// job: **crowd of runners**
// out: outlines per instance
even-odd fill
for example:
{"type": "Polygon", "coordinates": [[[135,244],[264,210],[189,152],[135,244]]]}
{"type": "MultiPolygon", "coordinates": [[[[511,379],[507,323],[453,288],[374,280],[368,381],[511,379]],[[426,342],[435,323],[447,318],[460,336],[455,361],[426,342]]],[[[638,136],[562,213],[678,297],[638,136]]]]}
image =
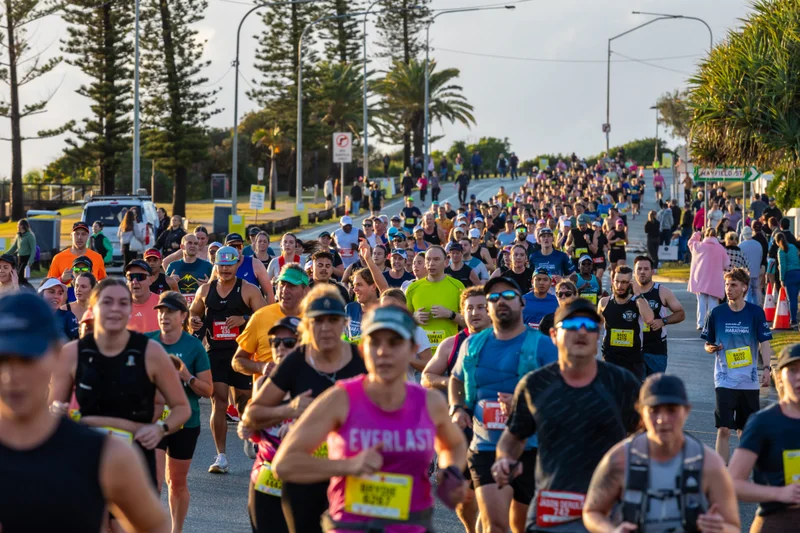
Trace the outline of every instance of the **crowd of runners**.
{"type": "Polygon", "coordinates": [[[747,268],[719,269],[725,299],[701,323],[706,352],[714,357],[716,451],[683,431],[692,404],[683,381],[669,372],[668,328],[687,319],[674,292],[653,280],[660,261],[650,253],[628,260],[629,232],[649,186],[662,202],[664,178],[646,182],[640,168],[620,154],[590,166],[577,158],[540,169],[500,186],[486,202],[469,195],[469,176],[457,176],[458,206],[445,201],[417,207],[409,194],[397,213],[368,215],[359,226],[346,214],[335,231],[304,240],[289,232],[281,237],[279,256],[269,249],[269,236],[257,228],[213,242],[203,226],[182,236],[179,250],[165,257],[155,248],[124,264],[123,277],[108,277],[102,257],[87,246],[91,229],[81,221],[72,227],[72,246],[55,256],[48,277],[35,288],[18,276],[15,256],[0,255],[0,532],[183,531],[190,500],[188,477],[198,440],[212,438],[216,454],[208,475],[229,473],[228,422],[237,421],[238,449],[253,460],[247,507],[253,532],[301,533],[354,531],[400,533],[433,531],[434,498],[455,511],[467,533],[740,532],[739,501],[760,503],[751,532],[786,532],[800,524],[800,344],[783,349],[772,368],[771,330],[762,308],[746,294],[755,288],[747,268]],[[759,391],[776,381],[780,402],[760,411],[759,391]],[[211,399],[210,436],[201,430],[201,401],[211,399]],[[729,458],[730,429],[740,434],[739,446],[729,458]],[[168,491],[168,512],[158,501],[168,491]]]}

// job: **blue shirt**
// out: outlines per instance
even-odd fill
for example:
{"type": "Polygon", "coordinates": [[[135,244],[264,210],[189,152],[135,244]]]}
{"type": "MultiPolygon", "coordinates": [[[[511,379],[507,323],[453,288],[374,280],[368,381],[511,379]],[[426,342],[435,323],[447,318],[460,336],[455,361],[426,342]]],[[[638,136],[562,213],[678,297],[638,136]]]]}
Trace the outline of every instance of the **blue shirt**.
{"type": "Polygon", "coordinates": [[[76,317],[72,311],[57,309],[55,312],[56,320],[61,325],[60,329],[64,340],[68,341],[78,339],[79,335],[79,324],[76,317]]]}
{"type": "MultiPolygon", "coordinates": [[[[503,429],[487,429],[483,424],[483,401],[498,402],[498,392],[513,394],[520,379],[517,374],[520,354],[527,331],[512,339],[503,341],[492,337],[488,339],[480,354],[475,374],[477,401],[474,408],[473,438],[469,449],[480,451],[494,451],[502,433],[503,429]]],[[[557,350],[549,338],[541,335],[537,349],[537,364],[541,367],[557,360],[557,350]]],[[[458,379],[464,382],[463,357],[460,353],[452,373],[458,379]]],[[[535,434],[528,439],[525,448],[530,449],[538,446],[535,434]]]]}
{"type": "Polygon", "coordinates": [[[544,316],[551,313],[554,313],[558,306],[558,301],[555,295],[548,293],[542,298],[536,297],[532,291],[523,295],[522,299],[524,303],[523,312],[523,322],[536,329],[544,316]]]}
{"type": "Polygon", "coordinates": [[[543,255],[541,249],[529,255],[529,261],[532,269],[545,268],[551,276],[555,275],[564,277],[575,271],[573,262],[567,254],[561,251],[555,250],[549,255],[543,255]]]}
{"type": "Polygon", "coordinates": [[[772,334],[762,307],[746,302],[744,308],[736,313],[726,304],[715,307],[708,316],[701,338],[712,344],[722,344],[724,350],[715,352],[715,367],[714,376],[715,388],[724,388],[742,390],[759,390],[760,386],[758,378],[759,356],[759,346],[761,342],[772,340],[772,334]]]}
{"type": "Polygon", "coordinates": [[[345,310],[348,320],[344,333],[347,341],[358,345],[361,341],[361,324],[363,316],[363,311],[360,303],[356,302],[352,302],[345,305],[345,310]]]}
{"type": "Polygon", "coordinates": [[[211,277],[213,267],[210,262],[197,257],[193,263],[187,263],[182,259],[174,261],[168,265],[166,275],[169,276],[175,274],[180,277],[178,284],[179,291],[183,294],[195,294],[200,285],[199,280],[207,279],[211,277]]]}

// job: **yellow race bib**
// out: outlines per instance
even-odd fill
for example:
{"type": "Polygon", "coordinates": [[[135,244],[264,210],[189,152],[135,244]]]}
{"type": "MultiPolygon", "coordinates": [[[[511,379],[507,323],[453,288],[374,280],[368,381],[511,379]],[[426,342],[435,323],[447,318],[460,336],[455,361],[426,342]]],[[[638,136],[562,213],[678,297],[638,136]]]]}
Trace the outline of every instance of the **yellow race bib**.
{"type": "Polygon", "coordinates": [[[725,355],[728,368],[732,369],[744,367],[751,365],[753,361],[750,346],[731,349],[725,351],[725,355]]]}
{"type": "Polygon", "coordinates": [[[444,340],[445,336],[445,331],[441,330],[433,330],[431,331],[426,331],[427,338],[431,346],[432,351],[435,351],[435,348],[444,340]]]}
{"type": "Polygon", "coordinates": [[[282,493],[282,481],[276,478],[273,473],[270,463],[264,462],[260,467],[256,481],[254,484],[254,489],[262,493],[278,497],[281,497],[282,493]]]}
{"type": "Polygon", "coordinates": [[[132,445],[133,439],[133,433],[123,430],[107,426],[104,427],[95,427],[94,429],[102,433],[108,434],[121,439],[132,445]]]}
{"type": "Polygon", "coordinates": [[[598,300],[598,295],[594,293],[583,293],[579,295],[581,296],[580,297],[585,299],[596,305],[598,300]]]}
{"type": "Polygon", "coordinates": [[[618,329],[610,329],[610,345],[618,347],[634,347],[634,330],[618,329]]]}
{"type": "Polygon", "coordinates": [[[401,520],[407,520],[409,515],[413,481],[412,477],[408,475],[390,474],[379,472],[373,475],[356,477],[347,476],[345,486],[345,511],[354,514],[371,517],[401,520]]]}
{"type": "Polygon", "coordinates": [[[579,257],[585,254],[588,254],[588,249],[586,248],[576,248],[574,252],[574,257],[577,258],[581,258],[579,257]]]}
{"type": "Polygon", "coordinates": [[[785,481],[785,485],[796,484],[800,484],[800,450],[783,450],[783,462],[785,481]]]}

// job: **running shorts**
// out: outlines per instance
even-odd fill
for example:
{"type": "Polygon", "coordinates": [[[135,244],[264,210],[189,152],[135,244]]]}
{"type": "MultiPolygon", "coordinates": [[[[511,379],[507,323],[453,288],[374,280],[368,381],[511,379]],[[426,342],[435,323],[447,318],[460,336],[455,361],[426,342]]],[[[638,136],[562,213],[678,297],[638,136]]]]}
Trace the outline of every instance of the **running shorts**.
{"type": "Polygon", "coordinates": [[[716,403],[715,416],[715,428],[725,427],[737,430],[743,430],[750,415],[760,410],[759,390],[741,390],[725,388],[715,388],[716,403]]]}
{"type": "MultiPolygon", "coordinates": [[[[536,447],[523,452],[520,460],[523,466],[523,473],[511,482],[514,500],[525,505],[530,505],[535,493],[535,470],[537,451],[536,447]]],[[[496,459],[496,453],[492,451],[482,451],[476,452],[469,449],[467,460],[470,473],[475,488],[496,483],[491,472],[491,468],[496,459]]]]}
{"type": "Polygon", "coordinates": [[[165,451],[170,458],[178,460],[191,460],[193,456],[200,433],[201,428],[198,426],[193,428],[183,428],[172,434],[165,436],[158,445],[157,448],[165,451]]]}
{"type": "Polygon", "coordinates": [[[248,376],[240,373],[233,370],[232,366],[233,352],[209,352],[210,369],[212,374],[212,379],[214,383],[224,383],[234,388],[248,391],[252,390],[252,376],[248,376]]]}

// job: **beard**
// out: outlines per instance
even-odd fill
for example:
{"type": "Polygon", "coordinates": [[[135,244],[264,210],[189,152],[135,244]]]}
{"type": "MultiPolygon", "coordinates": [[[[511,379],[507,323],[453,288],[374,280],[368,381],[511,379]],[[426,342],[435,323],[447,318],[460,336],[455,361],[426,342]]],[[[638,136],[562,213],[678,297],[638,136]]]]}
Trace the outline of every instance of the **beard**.
{"type": "Polygon", "coordinates": [[[500,308],[495,311],[493,323],[498,329],[503,330],[511,329],[519,324],[521,316],[521,311],[514,311],[506,307],[504,308],[500,308]]]}

